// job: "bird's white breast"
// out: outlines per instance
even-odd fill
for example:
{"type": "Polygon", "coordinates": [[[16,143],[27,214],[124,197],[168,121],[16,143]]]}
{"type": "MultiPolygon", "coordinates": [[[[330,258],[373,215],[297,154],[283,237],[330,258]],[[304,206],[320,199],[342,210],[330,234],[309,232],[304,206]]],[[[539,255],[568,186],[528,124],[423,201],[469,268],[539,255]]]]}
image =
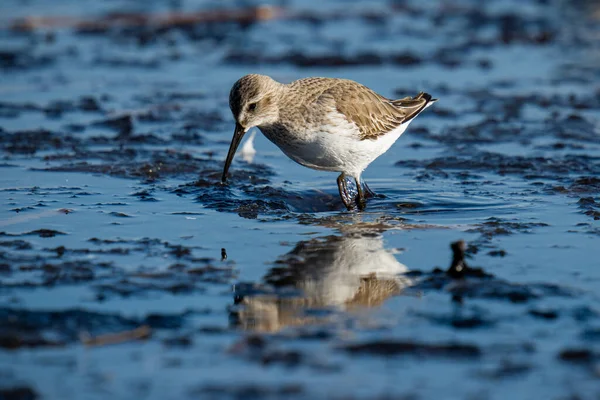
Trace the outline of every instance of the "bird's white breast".
{"type": "Polygon", "coordinates": [[[351,176],[359,176],[366,167],[379,156],[387,151],[406,129],[410,122],[401,125],[394,130],[380,136],[376,139],[367,139],[361,140],[358,128],[354,123],[349,121],[342,115],[335,113],[331,115],[327,124],[308,126],[289,127],[285,131],[281,130],[261,129],[267,138],[279,147],[288,157],[302,165],[313,169],[330,171],[343,172],[351,176]]]}

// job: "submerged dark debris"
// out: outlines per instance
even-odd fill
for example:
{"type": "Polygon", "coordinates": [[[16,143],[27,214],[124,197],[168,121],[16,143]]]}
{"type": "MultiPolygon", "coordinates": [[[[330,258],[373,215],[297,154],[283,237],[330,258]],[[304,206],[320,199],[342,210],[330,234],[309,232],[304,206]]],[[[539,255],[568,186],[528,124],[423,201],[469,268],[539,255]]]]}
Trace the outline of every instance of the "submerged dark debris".
{"type": "Polygon", "coordinates": [[[347,345],[341,348],[350,354],[363,355],[396,356],[407,355],[426,358],[431,357],[465,358],[470,359],[480,357],[482,352],[476,345],[459,343],[437,344],[424,343],[408,341],[377,341],[347,345]]]}
{"type": "MultiPolygon", "coordinates": [[[[570,298],[576,296],[577,291],[557,284],[545,283],[534,283],[524,284],[514,283],[498,278],[481,268],[473,268],[468,266],[465,261],[466,245],[462,240],[451,244],[453,255],[451,264],[447,271],[436,268],[430,273],[426,273],[416,270],[411,271],[409,275],[420,279],[411,289],[427,291],[432,290],[443,290],[450,293],[454,302],[462,303],[466,299],[490,299],[506,301],[513,303],[525,303],[538,299],[549,297],[561,297],[570,298]]],[[[452,318],[448,320],[454,324],[456,319],[452,318]]]]}
{"type": "Polygon", "coordinates": [[[25,386],[15,386],[11,387],[0,388],[0,399],[7,400],[34,400],[39,398],[38,393],[33,389],[29,387],[25,386]]]}

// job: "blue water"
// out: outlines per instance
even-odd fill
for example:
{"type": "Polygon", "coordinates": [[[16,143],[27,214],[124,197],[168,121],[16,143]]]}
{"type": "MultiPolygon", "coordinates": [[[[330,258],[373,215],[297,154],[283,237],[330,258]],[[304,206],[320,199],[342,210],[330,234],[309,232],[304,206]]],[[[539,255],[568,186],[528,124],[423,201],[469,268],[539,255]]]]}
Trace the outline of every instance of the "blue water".
{"type": "Polygon", "coordinates": [[[0,49],[24,51],[21,65],[4,58],[0,78],[2,157],[0,161],[0,299],[0,338],[32,335],[63,344],[58,347],[1,345],[0,390],[28,386],[42,398],[448,398],[597,398],[600,315],[598,306],[600,211],[600,109],[598,71],[597,21],[594,2],[529,4],[500,0],[482,4],[473,1],[445,2],[273,2],[284,10],[282,16],[243,27],[235,23],[196,24],[191,28],[158,30],[133,26],[84,35],[72,26],[80,20],[98,20],[112,11],[157,13],[241,9],[254,5],[200,1],[109,2],[105,3],[62,1],[49,6],[42,1],[9,1],[2,3],[0,49]],[[418,118],[398,142],[366,170],[363,177],[380,197],[369,201],[366,213],[344,212],[337,196],[336,174],[310,170],[293,163],[258,132],[254,141],[256,153],[250,162],[236,156],[228,189],[217,184],[233,130],[227,95],[234,80],[253,71],[286,82],[309,75],[352,78],[391,98],[427,91],[441,100],[418,118]],[[151,314],[172,316],[180,326],[151,325],[151,339],[94,347],[80,338],[128,331],[130,325],[92,324],[92,317],[60,325],[67,311],[74,310],[121,316],[141,326],[151,314]],[[423,285],[434,267],[446,269],[451,261],[450,243],[462,239],[469,245],[467,262],[495,275],[492,281],[447,282],[437,290],[423,285]],[[345,350],[349,345],[385,341],[436,345],[456,343],[474,345],[481,353],[473,358],[434,353],[354,354],[345,350]],[[420,58],[420,64],[297,66],[285,54],[352,56],[367,52],[386,57],[408,51],[420,58]],[[10,23],[27,16],[71,17],[24,34],[9,29],[10,23]],[[5,317],[7,312],[58,313],[53,325],[5,317]],[[99,122],[128,114],[132,119],[132,132],[123,135],[99,122]],[[533,292],[532,299],[513,303],[508,295],[493,291],[494,285],[533,292]],[[258,55],[256,64],[228,63],[225,57],[234,53],[258,55]],[[453,302],[451,292],[461,285],[476,289],[460,303],[453,302]],[[76,105],[82,96],[94,97],[101,109],[91,112],[76,105]],[[565,362],[564,350],[584,349],[590,357],[565,362]],[[42,128],[61,140],[48,140],[39,132],[23,143],[17,139],[42,128]],[[57,115],[48,110],[59,101],[71,102],[57,115]],[[467,328],[455,325],[469,317],[482,322],[467,328]],[[58,231],[51,237],[39,237],[38,229],[58,231]],[[170,345],[172,338],[188,338],[184,346],[170,345]],[[34,61],[45,54],[50,62],[34,61]]]}

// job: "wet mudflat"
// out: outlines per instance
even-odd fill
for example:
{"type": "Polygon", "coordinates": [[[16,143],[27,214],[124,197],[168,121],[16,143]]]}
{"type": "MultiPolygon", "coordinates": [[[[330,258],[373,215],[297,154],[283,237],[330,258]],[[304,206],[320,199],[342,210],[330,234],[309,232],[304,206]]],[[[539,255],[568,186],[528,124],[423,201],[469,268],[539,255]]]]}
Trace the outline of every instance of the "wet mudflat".
{"type": "Polygon", "coordinates": [[[0,398],[395,398],[583,398],[598,398],[600,373],[600,92],[600,9],[595,2],[458,1],[453,3],[404,1],[342,2],[219,3],[206,1],[94,2],[7,1],[1,5],[0,57],[0,398]],[[297,166],[259,134],[235,159],[227,186],[219,181],[233,126],[226,98],[234,80],[249,72],[265,73],[282,82],[313,75],[352,78],[391,98],[426,91],[441,99],[413,123],[393,148],[370,166],[363,176],[377,195],[362,214],[343,211],[333,175],[297,166]]]}

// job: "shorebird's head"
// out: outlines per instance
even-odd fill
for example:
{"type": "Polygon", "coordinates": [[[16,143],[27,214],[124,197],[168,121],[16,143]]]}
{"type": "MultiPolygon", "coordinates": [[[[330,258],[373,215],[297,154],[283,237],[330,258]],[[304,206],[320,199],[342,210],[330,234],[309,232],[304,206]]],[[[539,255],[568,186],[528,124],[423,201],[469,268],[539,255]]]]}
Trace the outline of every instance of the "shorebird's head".
{"type": "Polygon", "coordinates": [[[280,84],[266,75],[251,74],[243,77],[234,84],[230,92],[229,101],[230,108],[237,123],[246,131],[253,127],[270,124],[276,122],[279,116],[279,111],[276,100],[281,84],[280,84]]]}
{"type": "Polygon", "coordinates": [[[274,80],[267,76],[255,74],[250,74],[239,79],[233,86],[230,92],[229,101],[230,108],[235,119],[236,125],[234,133],[226,160],[222,177],[222,181],[225,182],[227,173],[241,139],[250,128],[263,126],[275,123],[279,118],[279,111],[277,99],[282,85],[274,80]]]}

